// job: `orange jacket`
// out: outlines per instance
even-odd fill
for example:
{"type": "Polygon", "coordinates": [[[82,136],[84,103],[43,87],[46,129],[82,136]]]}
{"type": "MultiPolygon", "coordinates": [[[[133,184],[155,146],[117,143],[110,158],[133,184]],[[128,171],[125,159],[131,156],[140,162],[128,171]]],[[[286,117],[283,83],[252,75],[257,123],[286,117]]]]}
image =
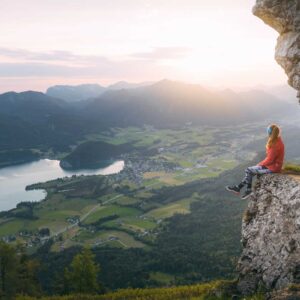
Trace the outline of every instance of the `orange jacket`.
{"type": "Polygon", "coordinates": [[[267,147],[266,153],[267,155],[265,159],[258,164],[258,165],[267,167],[270,170],[275,173],[277,173],[281,172],[283,164],[285,152],[285,148],[282,139],[279,137],[277,141],[272,147],[268,148],[267,147]]]}

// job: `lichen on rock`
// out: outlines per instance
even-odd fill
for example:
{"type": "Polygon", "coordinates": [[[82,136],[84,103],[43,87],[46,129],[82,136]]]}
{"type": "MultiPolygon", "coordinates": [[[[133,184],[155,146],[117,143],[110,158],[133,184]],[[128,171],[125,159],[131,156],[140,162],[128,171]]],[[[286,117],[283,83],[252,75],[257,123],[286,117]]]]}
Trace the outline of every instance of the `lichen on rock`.
{"type": "Polygon", "coordinates": [[[284,69],[289,79],[289,84],[298,91],[298,95],[300,98],[300,0],[257,0],[252,12],[266,23],[278,31],[280,35],[277,42],[275,56],[276,60],[284,69]]]}
{"type": "Polygon", "coordinates": [[[254,193],[249,199],[248,207],[245,213],[242,228],[242,239],[243,251],[238,263],[239,280],[238,287],[243,294],[251,294],[257,291],[261,286],[265,289],[282,289],[293,283],[300,283],[300,182],[287,175],[275,174],[263,176],[256,181],[254,193]]]}

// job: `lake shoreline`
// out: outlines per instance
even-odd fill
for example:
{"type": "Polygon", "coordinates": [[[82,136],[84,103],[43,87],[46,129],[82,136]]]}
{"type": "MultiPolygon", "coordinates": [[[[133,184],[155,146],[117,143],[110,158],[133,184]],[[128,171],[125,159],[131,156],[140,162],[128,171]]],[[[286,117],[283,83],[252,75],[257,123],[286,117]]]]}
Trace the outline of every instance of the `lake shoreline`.
{"type": "Polygon", "coordinates": [[[44,158],[40,157],[37,157],[39,158],[31,159],[25,159],[9,162],[5,163],[1,163],[0,166],[0,170],[6,168],[15,166],[19,166],[25,164],[33,162],[36,162],[44,158]]]}
{"type": "Polygon", "coordinates": [[[122,161],[115,161],[105,168],[75,170],[77,171],[69,170],[65,170],[60,167],[60,160],[41,159],[37,161],[33,161],[23,164],[7,167],[0,169],[0,188],[1,192],[0,197],[0,211],[8,211],[15,208],[19,203],[26,202],[38,202],[43,201],[46,197],[43,189],[35,188],[32,186],[38,183],[42,183],[62,178],[76,176],[103,175],[103,176],[120,173],[123,169],[126,162],[122,161]]]}

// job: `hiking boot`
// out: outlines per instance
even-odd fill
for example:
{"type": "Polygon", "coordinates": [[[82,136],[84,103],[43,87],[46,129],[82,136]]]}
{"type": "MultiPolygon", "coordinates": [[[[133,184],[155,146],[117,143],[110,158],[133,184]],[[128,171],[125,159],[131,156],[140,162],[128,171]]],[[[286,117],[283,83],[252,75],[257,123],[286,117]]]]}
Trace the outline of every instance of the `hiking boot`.
{"type": "Polygon", "coordinates": [[[240,194],[240,188],[236,185],[234,186],[226,186],[226,190],[232,192],[236,194],[240,194]]]}
{"type": "Polygon", "coordinates": [[[251,189],[247,189],[243,195],[242,196],[243,201],[244,200],[248,198],[252,193],[252,190],[251,189]]]}

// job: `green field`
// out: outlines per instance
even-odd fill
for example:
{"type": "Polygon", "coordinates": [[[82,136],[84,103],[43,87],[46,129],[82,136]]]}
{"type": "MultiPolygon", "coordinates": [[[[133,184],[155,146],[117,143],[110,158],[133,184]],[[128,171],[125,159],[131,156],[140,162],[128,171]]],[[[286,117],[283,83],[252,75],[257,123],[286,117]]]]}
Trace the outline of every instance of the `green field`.
{"type": "Polygon", "coordinates": [[[139,241],[135,240],[132,236],[125,232],[114,230],[106,230],[106,231],[94,233],[89,232],[85,231],[81,231],[78,236],[72,239],[73,241],[84,244],[87,244],[91,246],[100,246],[111,245],[111,243],[117,244],[119,247],[130,248],[130,247],[139,248],[144,247],[145,245],[139,241]]]}
{"type": "Polygon", "coordinates": [[[151,273],[150,274],[150,279],[154,280],[166,286],[167,285],[171,284],[175,277],[176,276],[160,272],[153,272],[151,273]]]}
{"type": "Polygon", "coordinates": [[[106,206],[102,206],[87,218],[83,223],[86,224],[90,224],[97,221],[102,218],[105,217],[113,215],[118,215],[119,217],[128,216],[134,216],[139,214],[139,211],[136,209],[114,205],[110,205],[106,206]]]}
{"type": "Polygon", "coordinates": [[[150,211],[145,216],[151,217],[155,219],[162,219],[170,217],[177,213],[184,214],[186,214],[190,212],[190,204],[196,199],[185,199],[178,201],[150,211]]]}

